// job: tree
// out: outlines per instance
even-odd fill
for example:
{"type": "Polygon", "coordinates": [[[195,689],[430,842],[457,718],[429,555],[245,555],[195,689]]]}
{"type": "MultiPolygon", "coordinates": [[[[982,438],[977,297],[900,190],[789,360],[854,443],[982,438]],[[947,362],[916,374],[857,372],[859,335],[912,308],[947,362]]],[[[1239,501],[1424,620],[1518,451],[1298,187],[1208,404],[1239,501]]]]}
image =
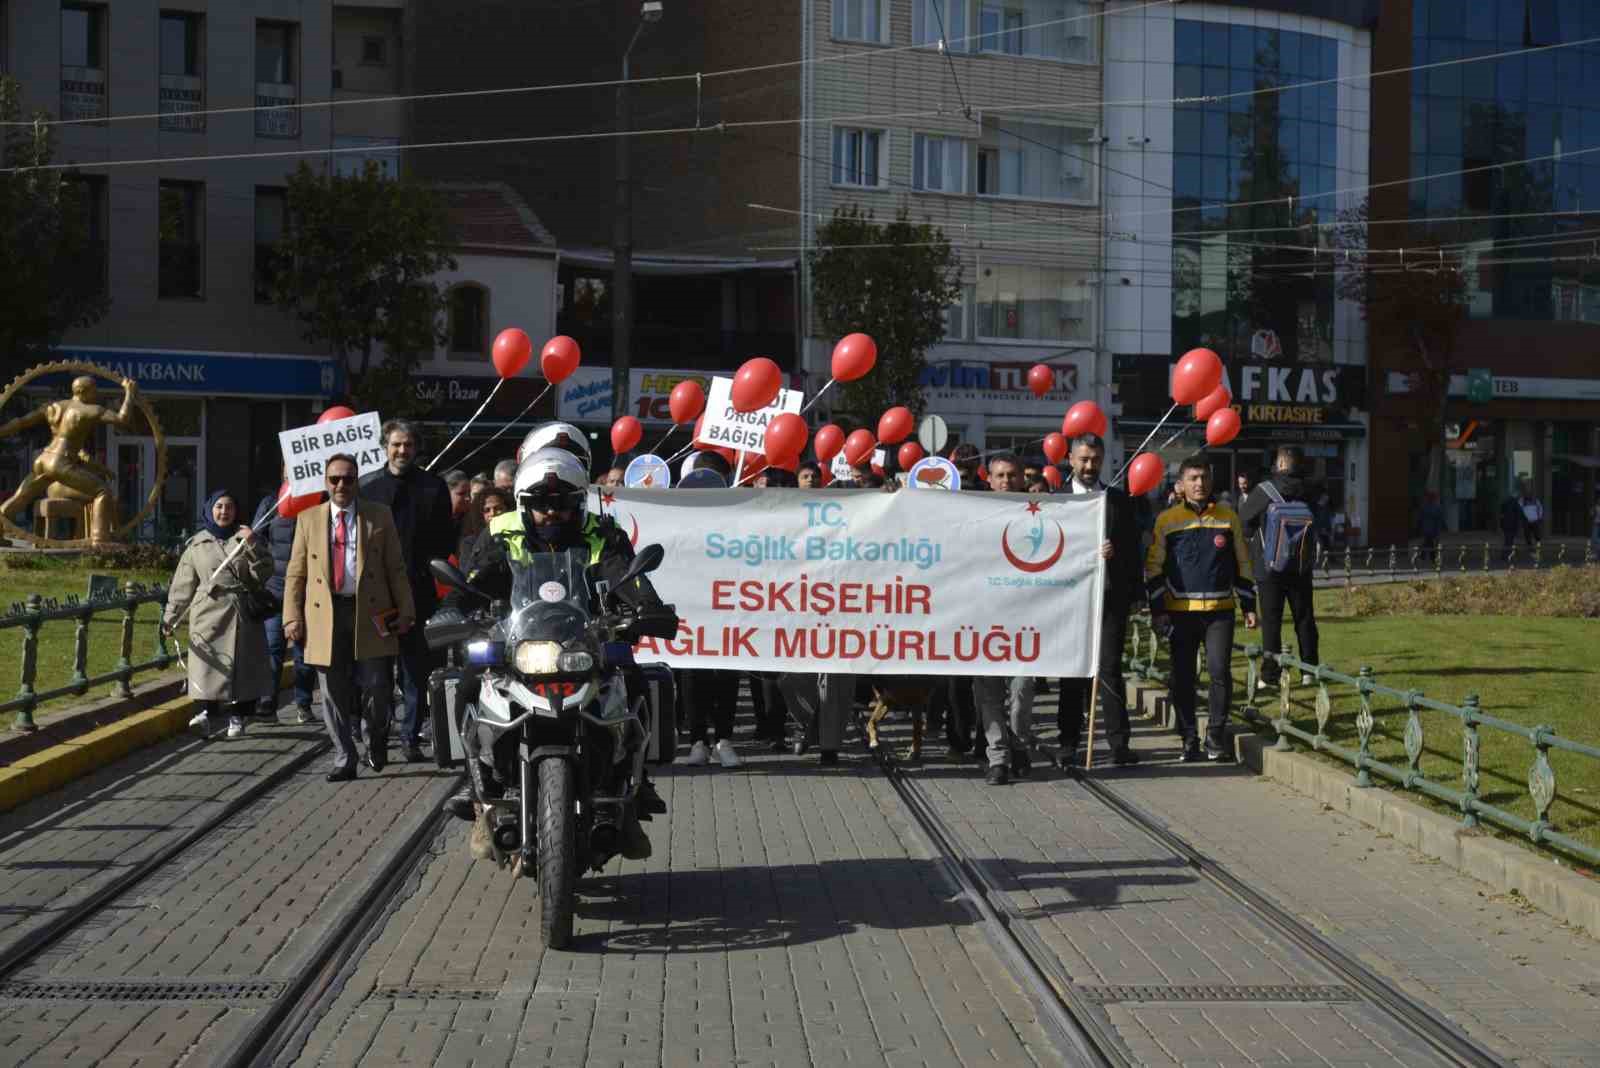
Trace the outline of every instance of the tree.
{"type": "MultiPolygon", "coordinates": [[[[1439,493],[1443,475],[1445,410],[1451,376],[1467,370],[1459,365],[1458,341],[1467,316],[1466,266],[1449,255],[1420,255],[1407,264],[1396,250],[1377,250],[1384,254],[1375,258],[1368,244],[1368,202],[1363,200],[1358,206],[1340,213],[1335,242],[1341,260],[1337,295],[1358,305],[1369,326],[1369,351],[1386,354],[1384,360],[1372,362],[1381,368],[1398,370],[1408,376],[1416,425],[1423,437],[1427,462],[1426,489],[1439,493]]],[[[1437,235],[1417,243],[1442,245],[1437,235]]]]}
{"type": "MultiPolygon", "coordinates": [[[[54,160],[55,142],[48,114],[34,112],[35,126],[8,125],[0,153],[0,248],[7,250],[0,257],[0,364],[6,378],[46,356],[68,330],[93,324],[105,314],[108,304],[104,273],[84,266],[103,262],[103,249],[97,248],[90,230],[91,207],[87,185],[71,170],[42,170],[54,160]]],[[[18,82],[9,76],[0,76],[0,121],[16,123],[25,121],[18,82]]]]}
{"type": "Polygon", "coordinates": [[[409,377],[424,355],[446,340],[443,294],[433,275],[457,267],[450,249],[451,237],[443,202],[433,191],[408,179],[386,179],[377,164],[371,162],[357,175],[318,174],[303,162],[287,184],[287,231],[267,263],[269,298],[299,319],[306,341],[327,344],[349,371],[351,400],[362,408],[393,416],[422,414],[429,405],[418,398],[409,377]],[[388,358],[374,365],[374,353],[381,348],[388,358]]]}
{"type": "Polygon", "coordinates": [[[888,407],[904,405],[920,416],[923,403],[920,379],[927,349],[944,337],[943,312],[960,297],[959,272],[950,244],[940,229],[930,223],[912,224],[903,207],[892,222],[881,224],[855,206],[840,209],[816,232],[817,248],[810,256],[815,315],[825,335],[835,339],[856,331],[871,335],[879,348],[875,369],[862,379],[841,386],[835,408],[872,427],[888,407]]]}

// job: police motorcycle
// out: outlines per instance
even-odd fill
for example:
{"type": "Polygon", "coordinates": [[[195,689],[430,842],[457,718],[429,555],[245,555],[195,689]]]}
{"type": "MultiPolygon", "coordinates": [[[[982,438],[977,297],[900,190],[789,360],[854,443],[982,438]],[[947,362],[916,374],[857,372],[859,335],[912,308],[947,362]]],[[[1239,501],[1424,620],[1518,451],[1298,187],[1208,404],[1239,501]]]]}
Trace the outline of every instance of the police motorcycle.
{"type": "MultiPolygon", "coordinates": [[[[636,665],[630,642],[620,637],[639,624],[639,614],[611,592],[658,568],[665,554],[659,544],[645,547],[612,583],[598,577],[582,549],[530,554],[512,561],[510,598],[469,614],[445,607],[424,624],[430,649],[452,648],[464,674],[475,677],[477,691],[457,709],[451,745],[458,737],[474,800],[488,809],[495,858],[520,875],[536,879],[540,930],[545,946],[563,950],[571,941],[577,881],[584,868],[598,871],[626,848],[629,830],[638,835],[638,802],[650,732],[661,701],[671,702],[671,675],[653,665],[636,665]]],[[[445,586],[480,600],[486,598],[454,565],[434,559],[431,573],[445,586]]]]}

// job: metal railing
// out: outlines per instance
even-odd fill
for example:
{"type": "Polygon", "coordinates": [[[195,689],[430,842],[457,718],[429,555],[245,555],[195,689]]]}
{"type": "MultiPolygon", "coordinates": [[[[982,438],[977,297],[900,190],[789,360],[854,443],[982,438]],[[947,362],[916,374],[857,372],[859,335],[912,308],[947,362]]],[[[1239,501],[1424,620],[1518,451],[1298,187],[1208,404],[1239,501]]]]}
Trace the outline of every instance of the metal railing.
{"type": "Polygon", "coordinates": [[[140,673],[162,669],[178,662],[159,626],[156,631],[154,656],[134,663],[134,632],[138,607],[150,603],[163,608],[167,598],[167,587],[130,582],[122,593],[96,594],[85,598],[69,594],[63,603],[34,594],[22,602],[13,602],[8,613],[0,616],[0,632],[11,627],[22,631],[20,688],[16,697],[0,703],[0,714],[17,712],[13,729],[24,732],[38,729],[32,714],[41,703],[66,695],[84,695],[93,687],[113,683],[112,696],[131,697],[131,681],[140,673]],[[43,691],[37,689],[39,634],[43,625],[70,620],[76,622],[72,677],[67,683],[43,691]],[[88,674],[90,623],[97,614],[121,612],[119,659],[112,670],[92,676],[88,674]]]}
{"type": "MultiPolygon", "coordinates": [[[[1292,751],[1291,738],[1354,766],[1356,787],[1372,787],[1373,775],[1442,803],[1460,813],[1463,827],[1475,828],[1481,819],[1523,835],[1536,845],[1550,844],[1591,862],[1600,863],[1600,849],[1558,830],[1550,818],[1550,810],[1558,795],[1557,777],[1548,755],[1554,750],[1600,761],[1600,748],[1563,737],[1547,726],[1528,727],[1483,712],[1477,693],[1468,693],[1460,706],[1425,696],[1421,690],[1400,690],[1377,683],[1372,666],[1362,666],[1354,676],[1327,665],[1310,663],[1288,653],[1267,653],[1260,645],[1233,644],[1247,658],[1246,693],[1238,714],[1247,722],[1275,730],[1277,751],[1292,751]],[[1533,752],[1525,786],[1535,814],[1531,821],[1480,798],[1480,728],[1526,739],[1533,752]],[[1421,767],[1426,745],[1421,712],[1427,709],[1459,720],[1461,732],[1461,788],[1456,788],[1428,778],[1421,767]],[[1394,699],[1408,711],[1402,738],[1407,764],[1403,767],[1380,760],[1372,752],[1374,698],[1394,699]],[[1327,733],[1334,709],[1329,684],[1352,687],[1358,699],[1353,721],[1358,744],[1354,748],[1334,742],[1327,733]],[[1312,704],[1316,725],[1315,733],[1301,728],[1290,719],[1295,673],[1310,675],[1315,692],[1312,704]],[[1264,715],[1256,706],[1262,662],[1268,658],[1280,665],[1276,716],[1264,715]]],[[[1129,624],[1130,653],[1124,657],[1129,675],[1149,681],[1167,681],[1156,660],[1158,637],[1148,617],[1134,617],[1129,624]]],[[[1197,684],[1197,705],[1205,699],[1205,689],[1197,684]]]]}
{"type": "Polygon", "coordinates": [[[1331,548],[1318,544],[1314,573],[1318,578],[1350,580],[1383,576],[1393,579],[1527,569],[1600,565],[1593,540],[1581,546],[1564,541],[1530,546],[1513,544],[1508,550],[1503,544],[1484,541],[1456,543],[1427,548],[1419,544],[1331,548]]]}

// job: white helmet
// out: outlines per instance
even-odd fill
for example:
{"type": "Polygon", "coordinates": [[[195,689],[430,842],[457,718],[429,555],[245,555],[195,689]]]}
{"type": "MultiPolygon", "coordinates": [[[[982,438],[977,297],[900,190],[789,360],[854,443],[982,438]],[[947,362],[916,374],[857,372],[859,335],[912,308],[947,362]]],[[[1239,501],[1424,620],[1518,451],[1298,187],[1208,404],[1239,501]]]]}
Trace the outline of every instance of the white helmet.
{"type": "Polygon", "coordinates": [[[514,480],[513,493],[519,510],[537,509],[541,511],[572,510],[580,524],[588,511],[588,481],[586,469],[572,452],[558,447],[546,447],[526,456],[519,466],[514,480]]]}
{"type": "Polygon", "coordinates": [[[517,460],[524,461],[539,450],[551,447],[561,448],[576,456],[581,460],[586,479],[592,464],[592,456],[587,435],[573,424],[562,422],[550,422],[537,427],[527,433],[517,453],[517,460]]]}

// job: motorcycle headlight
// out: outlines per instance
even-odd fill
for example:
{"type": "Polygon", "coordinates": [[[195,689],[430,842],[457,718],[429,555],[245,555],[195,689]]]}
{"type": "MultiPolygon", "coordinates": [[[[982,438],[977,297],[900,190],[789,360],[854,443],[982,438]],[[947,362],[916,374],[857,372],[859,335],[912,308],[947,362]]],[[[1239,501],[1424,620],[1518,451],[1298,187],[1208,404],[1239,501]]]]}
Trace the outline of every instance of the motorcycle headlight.
{"type": "Polygon", "coordinates": [[[559,643],[550,641],[524,641],[517,644],[512,664],[518,672],[530,675],[548,675],[558,673],[561,650],[559,643]]]}
{"type": "Polygon", "coordinates": [[[594,658],[588,651],[580,651],[562,652],[558,659],[559,669],[562,674],[583,674],[592,671],[594,666],[594,658]]]}

